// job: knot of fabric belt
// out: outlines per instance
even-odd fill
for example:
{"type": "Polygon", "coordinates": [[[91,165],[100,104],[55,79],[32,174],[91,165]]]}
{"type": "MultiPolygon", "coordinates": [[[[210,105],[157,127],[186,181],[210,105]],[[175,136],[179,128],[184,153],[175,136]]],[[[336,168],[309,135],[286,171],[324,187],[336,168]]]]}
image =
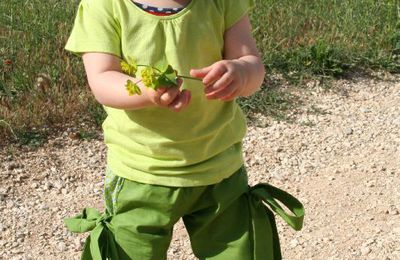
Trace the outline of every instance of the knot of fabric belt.
{"type": "Polygon", "coordinates": [[[282,259],[278,234],[275,219],[273,212],[277,214],[295,230],[299,230],[302,228],[304,215],[304,208],[300,201],[286,192],[268,184],[259,184],[249,189],[249,202],[252,219],[251,235],[253,246],[253,260],[257,260],[282,259]],[[278,201],[291,211],[291,213],[287,213],[278,202],[278,201]]]}
{"type": "Polygon", "coordinates": [[[91,208],[85,208],[82,214],[70,218],[66,218],[64,221],[66,226],[69,231],[76,233],[82,233],[90,231],[90,235],[86,240],[81,259],[96,259],[94,260],[109,259],[118,260],[119,258],[117,251],[117,246],[115,242],[114,237],[110,229],[110,225],[111,216],[105,214],[101,215],[97,209],[91,208]]]}

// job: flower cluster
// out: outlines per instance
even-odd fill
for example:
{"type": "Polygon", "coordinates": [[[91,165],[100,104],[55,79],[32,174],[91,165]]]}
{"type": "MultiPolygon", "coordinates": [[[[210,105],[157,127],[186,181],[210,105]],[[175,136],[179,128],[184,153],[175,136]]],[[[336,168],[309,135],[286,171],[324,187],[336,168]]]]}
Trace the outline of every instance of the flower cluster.
{"type": "Polygon", "coordinates": [[[135,62],[131,64],[129,64],[126,62],[122,60],[120,64],[121,64],[121,68],[124,73],[129,75],[135,77],[135,75],[137,71],[138,67],[136,63],[135,62]]]}
{"type": "Polygon", "coordinates": [[[137,84],[132,82],[130,79],[128,79],[125,85],[127,92],[128,90],[128,95],[131,96],[135,94],[141,95],[139,94],[141,94],[141,90],[137,84]]]}
{"type": "Polygon", "coordinates": [[[120,63],[122,72],[128,75],[136,78],[136,74],[138,70],[138,67],[143,67],[140,72],[141,77],[142,78],[135,83],[128,79],[125,85],[129,95],[141,94],[141,90],[138,85],[139,82],[143,82],[144,86],[151,88],[155,90],[160,87],[177,87],[178,83],[177,79],[180,77],[188,79],[200,80],[186,76],[178,75],[178,73],[170,64],[160,63],[157,65],[152,66],[148,65],[138,65],[134,60],[132,63],[128,63],[122,60],[120,63]]]}
{"type": "Polygon", "coordinates": [[[141,70],[141,77],[143,82],[146,87],[156,90],[158,86],[157,81],[157,73],[155,69],[151,67],[145,67],[145,68],[141,70]]]}

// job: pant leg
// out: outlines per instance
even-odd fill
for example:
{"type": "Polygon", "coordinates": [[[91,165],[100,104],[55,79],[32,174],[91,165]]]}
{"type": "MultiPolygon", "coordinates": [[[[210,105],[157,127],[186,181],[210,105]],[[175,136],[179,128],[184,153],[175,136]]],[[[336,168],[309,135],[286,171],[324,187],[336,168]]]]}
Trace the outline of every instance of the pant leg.
{"type": "Polygon", "coordinates": [[[116,185],[112,185],[112,190],[107,192],[107,185],[105,194],[112,194],[108,196],[107,210],[111,212],[112,217],[110,226],[118,248],[120,259],[149,260],[159,260],[166,259],[166,254],[171,240],[172,234],[173,226],[182,215],[182,211],[185,207],[178,208],[183,196],[182,189],[178,188],[158,186],[134,182],[117,176],[115,181],[108,179],[107,183],[116,183],[116,185]]]}
{"type": "Polygon", "coordinates": [[[241,260],[248,260],[252,259],[252,246],[249,231],[251,227],[251,220],[247,195],[248,188],[247,183],[247,176],[243,168],[231,177],[209,188],[199,202],[195,211],[183,217],[184,222],[189,234],[194,254],[200,259],[241,260]]]}

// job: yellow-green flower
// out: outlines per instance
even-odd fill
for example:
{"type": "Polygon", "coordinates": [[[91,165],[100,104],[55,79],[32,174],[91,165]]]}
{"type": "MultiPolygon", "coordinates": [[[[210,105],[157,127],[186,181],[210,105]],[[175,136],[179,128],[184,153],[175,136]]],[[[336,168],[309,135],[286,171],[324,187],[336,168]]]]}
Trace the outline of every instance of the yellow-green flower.
{"type": "Polygon", "coordinates": [[[120,65],[121,63],[121,68],[122,72],[123,72],[128,75],[135,77],[135,75],[137,71],[137,66],[136,62],[129,64],[123,60],[121,60],[120,65]]]}
{"type": "Polygon", "coordinates": [[[128,90],[128,95],[131,96],[136,94],[140,95],[141,94],[141,90],[137,84],[132,82],[132,81],[128,79],[125,85],[127,92],[128,90]]]}
{"type": "Polygon", "coordinates": [[[150,67],[145,67],[145,68],[141,70],[141,74],[142,80],[145,86],[151,88],[156,89],[157,87],[156,80],[157,82],[157,74],[156,70],[149,66],[150,67]]]}

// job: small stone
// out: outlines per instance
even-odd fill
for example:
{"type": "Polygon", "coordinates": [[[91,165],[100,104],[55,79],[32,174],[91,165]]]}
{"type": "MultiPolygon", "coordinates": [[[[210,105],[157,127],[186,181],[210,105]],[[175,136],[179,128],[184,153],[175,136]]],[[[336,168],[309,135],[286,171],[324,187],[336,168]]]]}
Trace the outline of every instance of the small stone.
{"type": "Polygon", "coordinates": [[[6,203],[6,207],[9,208],[9,209],[14,207],[15,203],[13,201],[9,201],[6,203]]]}
{"type": "Polygon", "coordinates": [[[353,133],[353,129],[352,128],[348,128],[345,130],[345,134],[348,135],[354,134],[353,133]]]}
{"type": "Polygon", "coordinates": [[[0,202],[6,201],[5,200],[5,199],[7,195],[7,194],[4,193],[0,193],[0,202]]]}
{"type": "Polygon", "coordinates": [[[371,181],[367,182],[366,186],[370,188],[374,187],[375,186],[375,182],[374,181],[371,181]]]}
{"type": "Polygon", "coordinates": [[[13,162],[11,162],[8,166],[8,170],[10,170],[11,171],[20,167],[17,163],[13,162]]]}
{"type": "Polygon", "coordinates": [[[46,190],[50,190],[52,186],[49,182],[45,182],[42,188],[44,189],[42,190],[48,191],[46,190]]]}
{"type": "Polygon", "coordinates": [[[57,249],[62,252],[66,251],[67,249],[67,248],[64,242],[61,242],[57,243],[57,249]]]}
{"type": "Polygon", "coordinates": [[[81,138],[81,134],[78,132],[72,132],[68,134],[68,137],[73,140],[77,140],[81,138]]]}
{"type": "Polygon", "coordinates": [[[371,109],[369,108],[361,108],[361,112],[366,113],[370,113],[371,111],[371,109]]]}
{"type": "Polygon", "coordinates": [[[368,239],[367,241],[365,241],[364,245],[367,246],[368,246],[376,242],[377,241],[373,238],[368,239]]]}
{"type": "Polygon", "coordinates": [[[58,181],[57,181],[53,183],[53,186],[57,189],[59,190],[63,188],[63,186],[62,182],[58,181]]]}
{"type": "Polygon", "coordinates": [[[290,241],[290,247],[293,248],[297,247],[299,244],[297,240],[295,239],[294,239],[290,241]]]}
{"type": "Polygon", "coordinates": [[[42,204],[40,207],[41,210],[48,210],[49,208],[46,204],[42,204]]]}
{"type": "Polygon", "coordinates": [[[83,242],[79,237],[74,240],[75,249],[77,250],[81,250],[84,244],[84,240],[83,242]]]}
{"type": "Polygon", "coordinates": [[[368,255],[371,251],[372,250],[368,247],[364,247],[362,248],[361,249],[361,255],[366,256],[364,255],[368,255]]]}
{"type": "Polygon", "coordinates": [[[393,205],[392,205],[388,208],[390,209],[387,209],[385,213],[391,215],[399,215],[399,210],[393,205]]]}

